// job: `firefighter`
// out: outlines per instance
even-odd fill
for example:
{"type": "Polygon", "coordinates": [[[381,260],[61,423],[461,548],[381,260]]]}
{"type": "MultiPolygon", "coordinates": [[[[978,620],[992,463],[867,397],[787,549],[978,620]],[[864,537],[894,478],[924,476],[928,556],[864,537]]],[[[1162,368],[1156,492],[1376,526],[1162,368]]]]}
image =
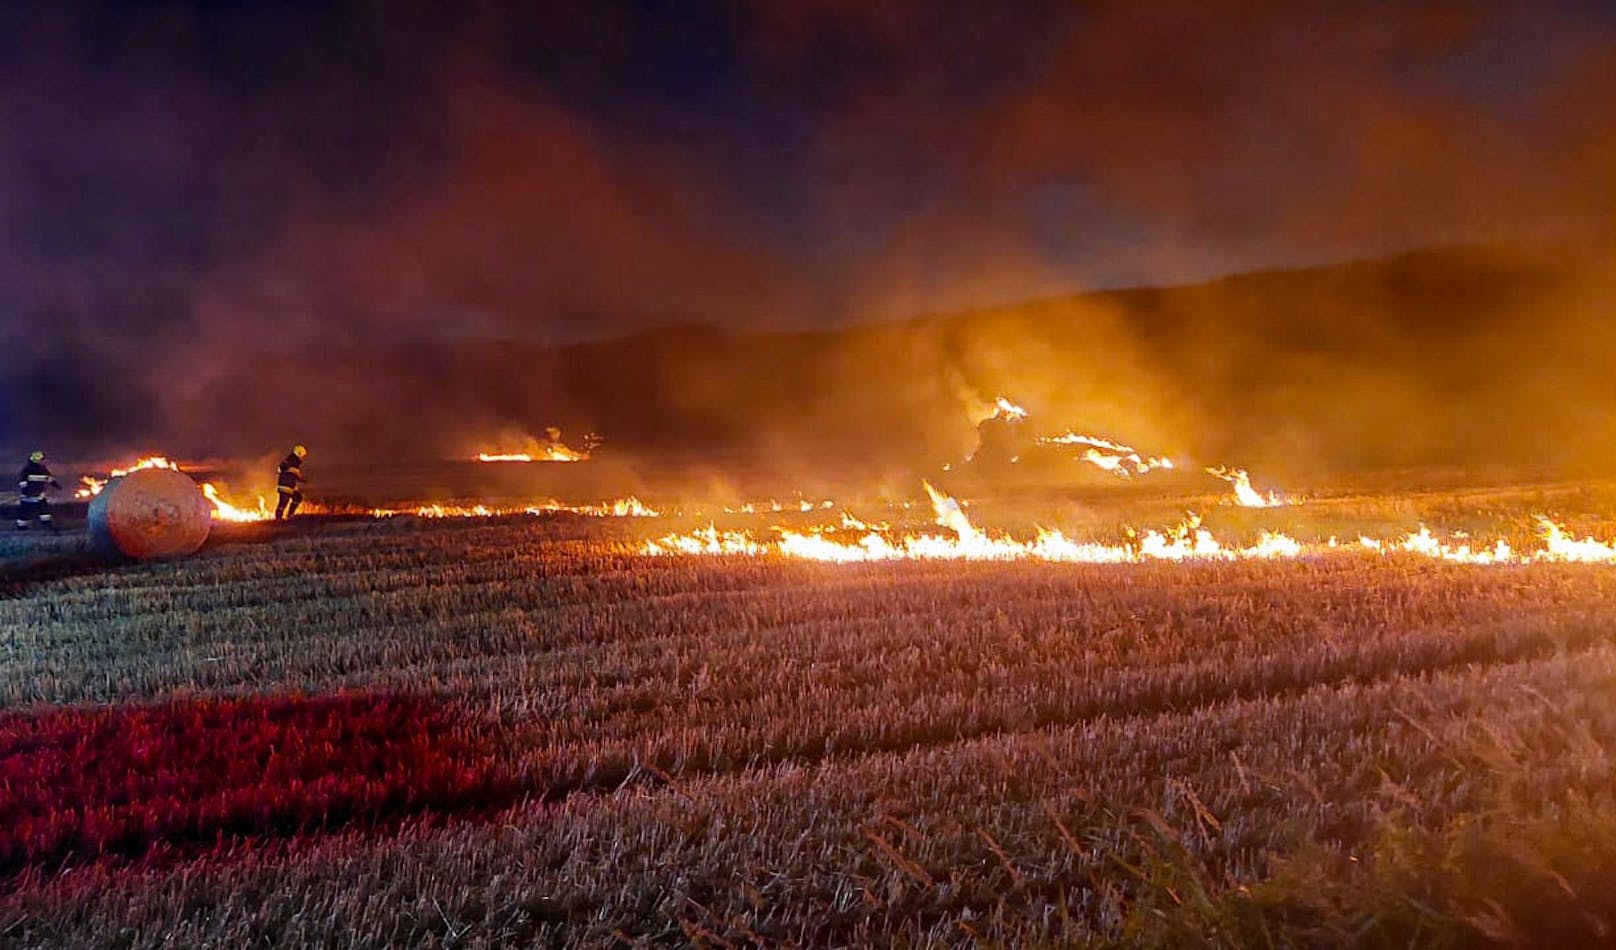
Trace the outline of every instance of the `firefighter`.
{"type": "Polygon", "coordinates": [[[294,446],[289,454],[279,463],[277,481],[278,501],[275,516],[277,521],[290,520],[295,514],[302,500],[301,486],[305,480],[302,470],[302,463],[307,454],[307,448],[300,444],[294,446]]]}
{"type": "Polygon", "coordinates": [[[978,425],[978,445],[970,460],[981,469],[998,470],[1016,461],[1021,449],[1022,435],[1020,431],[1020,415],[1001,410],[978,425]]]}
{"type": "Polygon", "coordinates": [[[26,530],[30,522],[36,520],[53,531],[57,530],[45,496],[47,487],[61,488],[44,463],[44,452],[36,450],[31,453],[28,462],[19,473],[18,479],[19,505],[15,524],[18,531],[26,530]]]}

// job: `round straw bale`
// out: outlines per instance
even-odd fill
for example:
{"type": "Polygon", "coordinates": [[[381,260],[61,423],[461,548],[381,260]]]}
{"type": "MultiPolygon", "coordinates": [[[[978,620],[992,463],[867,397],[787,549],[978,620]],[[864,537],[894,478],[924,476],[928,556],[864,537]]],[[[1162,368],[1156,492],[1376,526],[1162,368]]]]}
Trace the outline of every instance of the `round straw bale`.
{"type": "Polygon", "coordinates": [[[192,554],[200,548],[210,532],[212,507],[195,481],[182,472],[169,469],[142,469],[110,480],[91,503],[87,514],[92,541],[101,549],[138,559],[176,557],[192,554]]]}

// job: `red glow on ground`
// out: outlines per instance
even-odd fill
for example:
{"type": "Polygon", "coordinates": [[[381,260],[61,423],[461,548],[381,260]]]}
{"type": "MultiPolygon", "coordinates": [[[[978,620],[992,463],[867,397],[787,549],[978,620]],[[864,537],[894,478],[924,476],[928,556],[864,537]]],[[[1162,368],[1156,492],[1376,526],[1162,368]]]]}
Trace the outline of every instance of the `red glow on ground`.
{"type": "Polygon", "coordinates": [[[516,787],[498,766],[490,730],[432,702],[395,696],[343,696],[184,700],[159,705],[65,709],[32,715],[0,713],[0,876],[88,864],[189,856],[244,839],[278,839],[393,824],[412,815],[488,810],[512,803],[516,787]]]}

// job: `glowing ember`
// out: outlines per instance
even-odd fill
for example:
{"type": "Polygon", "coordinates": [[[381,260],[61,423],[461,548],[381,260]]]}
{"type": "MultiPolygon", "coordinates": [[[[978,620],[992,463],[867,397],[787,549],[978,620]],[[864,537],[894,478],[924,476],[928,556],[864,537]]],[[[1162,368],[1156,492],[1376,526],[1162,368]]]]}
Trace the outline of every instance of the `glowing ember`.
{"type": "Polygon", "coordinates": [[[1228,482],[1233,488],[1237,504],[1243,507],[1262,508],[1283,506],[1284,501],[1275,493],[1262,494],[1253,488],[1248,473],[1243,469],[1228,469],[1218,467],[1205,469],[1208,474],[1228,482]]]}

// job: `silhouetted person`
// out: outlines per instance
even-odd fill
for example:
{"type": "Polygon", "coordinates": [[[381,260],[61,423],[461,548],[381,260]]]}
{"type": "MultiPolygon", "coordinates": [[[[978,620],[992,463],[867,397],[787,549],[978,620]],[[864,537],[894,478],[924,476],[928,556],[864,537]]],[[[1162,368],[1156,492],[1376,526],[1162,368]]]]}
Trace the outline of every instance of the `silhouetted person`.
{"type": "Polygon", "coordinates": [[[978,445],[970,460],[977,467],[991,469],[1002,468],[1012,463],[1020,453],[1020,434],[1019,417],[1001,411],[978,424],[978,445]]]}
{"type": "Polygon", "coordinates": [[[278,521],[290,520],[295,514],[302,500],[301,486],[305,480],[302,469],[302,464],[308,450],[302,445],[295,445],[289,454],[279,463],[277,477],[277,487],[278,499],[275,517],[278,521]]]}
{"type": "Polygon", "coordinates": [[[55,532],[56,528],[45,494],[47,487],[62,488],[44,463],[44,453],[37,450],[31,453],[28,463],[21,470],[18,477],[19,506],[15,524],[18,531],[26,530],[31,522],[36,521],[55,532]]]}

